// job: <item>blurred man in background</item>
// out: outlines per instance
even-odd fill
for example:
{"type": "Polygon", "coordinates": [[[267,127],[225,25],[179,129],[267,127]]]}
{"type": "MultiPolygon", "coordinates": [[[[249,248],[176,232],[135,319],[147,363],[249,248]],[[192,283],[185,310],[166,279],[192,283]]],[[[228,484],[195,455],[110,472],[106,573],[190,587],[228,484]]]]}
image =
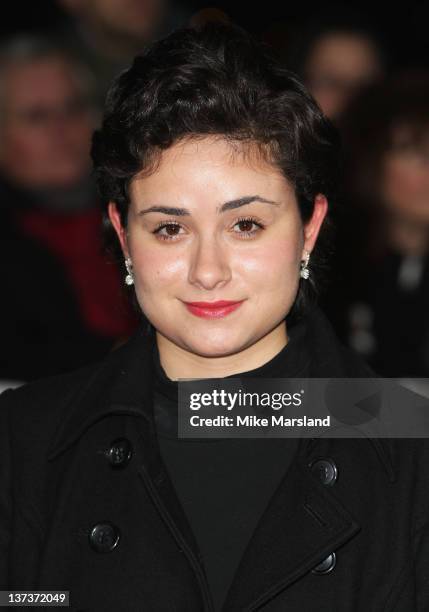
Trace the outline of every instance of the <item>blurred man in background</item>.
{"type": "Polygon", "coordinates": [[[96,80],[97,98],[99,105],[103,104],[106,92],[113,78],[129,64],[134,56],[144,48],[152,39],[167,33],[171,29],[185,24],[189,15],[179,3],[172,0],[58,0],[71,19],[65,33],[65,37],[69,45],[91,70],[96,80]]]}
{"type": "Polygon", "coordinates": [[[0,144],[1,272],[2,284],[1,319],[0,378],[27,380],[61,372],[98,358],[134,329],[136,321],[122,294],[120,273],[113,263],[109,263],[102,252],[101,215],[91,175],[89,152],[92,130],[97,121],[91,77],[87,70],[55,44],[36,37],[19,37],[7,42],[0,51],[0,144]]]}
{"type": "Polygon", "coordinates": [[[77,68],[63,52],[44,40],[19,38],[11,41],[0,50],[1,92],[1,126],[0,157],[2,170],[10,178],[21,185],[36,189],[63,189],[74,188],[83,180],[88,181],[90,171],[88,150],[91,136],[96,118],[95,109],[91,102],[91,86],[90,75],[81,67],[77,68]]]}

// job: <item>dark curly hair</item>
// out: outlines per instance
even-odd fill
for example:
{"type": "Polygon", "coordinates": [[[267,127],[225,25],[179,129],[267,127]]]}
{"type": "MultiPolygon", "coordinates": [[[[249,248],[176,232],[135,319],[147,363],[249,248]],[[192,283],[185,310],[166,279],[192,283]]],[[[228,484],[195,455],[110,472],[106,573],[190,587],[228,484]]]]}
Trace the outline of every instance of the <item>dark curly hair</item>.
{"type": "MultiPolygon", "coordinates": [[[[268,48],[238,26],[218,23],[209,23],[198,29],[183,28],[152,44],[136,58],[130,68],[119,75],[108,92],[102,125],[94,134],[92,148],[95,175],[103,202],[115,201],[125,228],[129,203],[128,189],[131,179],[138,173],[155,171],[161,152],[183,138],[216,135],[245,148],[246,144],[257,144],[267,160],[279,167],[294,189],[303,223],[311,218],[315,196],[321,192],[333,204],[337,182],[339,143],[338,132],[324,115],[297,76],[282,66],[268,48]]],[[[301,283],[291,314],[302,312],[302,307],[315,295],[320,284],[320,269],[325,267],[330,244],[322,239],[330,223],[324,223],[324,230],[312,254],[310,279],[301,283]]]]}

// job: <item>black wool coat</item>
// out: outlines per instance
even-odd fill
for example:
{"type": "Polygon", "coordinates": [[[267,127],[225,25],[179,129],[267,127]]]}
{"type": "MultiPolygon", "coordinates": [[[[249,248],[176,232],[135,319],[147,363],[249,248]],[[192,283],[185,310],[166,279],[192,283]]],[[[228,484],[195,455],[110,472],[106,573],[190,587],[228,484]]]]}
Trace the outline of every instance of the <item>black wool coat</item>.
{"type": "MultiPolygon", "coordinates": [[[[198,547],[160,454],[153,421],[151,387],[152,363],[147,334],[141,329],[127,344],[108,355],[103,362],[69,374],[43,380],[4,393],[0,399],[0,589],[70,590],[70,610],[114,612],[214,612],[198,547]]],[[[427,612],[429,608],[429,448],[427,440],[333,439],[300,439],[296,456],[260,520],[239,565],[223,607],[223,612],[427,612]],[[311,469],[320,460],[327,469],[311,469]]],[[[312,356],[311,376],[369,376],[367,368],[338,343],[325,317],[317,309],[308,319],[308,341],[312,356]]]]}

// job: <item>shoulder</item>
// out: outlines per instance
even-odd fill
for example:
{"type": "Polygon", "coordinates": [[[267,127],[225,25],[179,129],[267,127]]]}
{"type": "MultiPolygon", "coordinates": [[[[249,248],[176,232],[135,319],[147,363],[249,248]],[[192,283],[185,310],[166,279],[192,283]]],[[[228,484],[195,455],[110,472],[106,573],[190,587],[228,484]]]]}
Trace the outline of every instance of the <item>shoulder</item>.
{"type": "Polygon", "coordinates": [[[84,385],[87,381],[91,380],[96,373],[102,366],[102,362],[98,362],[64,374],[44,378],[30,382],[13,389],[6,389],[0,396],[0,410],[4,410],[11,407],[18,409],[18,407],[32,406],[39,405],[47,407],[52,403],[60,404],[84,385]]]}
{"type": "Polygon", "coordinates": [[[73,383],[73,381],[84,377],[86,372],[89,372],[98,366],[101,362],[94,362],[88,365],[62,373],[43,377],[21,384],[12,388],[7,388],[0,394],[0,398],[11,396],[12,394],[23,397],[34,393],[38,394],[51,388],[61,388],[65,385],[68,386],[73,383]]]}
{"type": "Polygon", "coordinates": [[[10,437],[8,444],[18,444],[18,439],[25,440],[33,446],[43,445],[52,435],[65,415],[69,404],[82,388],[88,385],[102,367],[102,363],[97,363],[66,374],[41,379],[24,385],[14,389],[7,389],[0,396],[0,436],[5,442],[5,436],[10,437]]]}
{"type": "Polygon", "coordinates": [[[145,370],[144,359],[150,359],[148,338],[140,328],[126,343],[106,355],[104,359],[65,374],[45,378],[29,383],[17,388],[4,391],[0,396],[0,435],[9,430],[13,438],[19,439],[21,444],[28,442],[30,446],[39,446],[51,438],[63,421],[68,419],[79,408],[79,414],[75,417],[84,419],[96,413],[100,406],[108,403],[116,390],[122,398],[133,382],[140,383],[145,370]]]}
{"type": "Polygon", "coordinates": [[[125,346],[119,348],[110,353],[103,359],[88,365],[64,374],[44,378],[28,383],[16,388],[4,390],[0,397],[0,422],[18,432],[36,432],[43,437],[45,432],[52,431],[57,427],[62,419],[67,416],[70,407],[78,398],[87,393],[93,394],[105,390],[109,382],[120,368],[124,355],[127,351],[128,342],[125,346]]]}

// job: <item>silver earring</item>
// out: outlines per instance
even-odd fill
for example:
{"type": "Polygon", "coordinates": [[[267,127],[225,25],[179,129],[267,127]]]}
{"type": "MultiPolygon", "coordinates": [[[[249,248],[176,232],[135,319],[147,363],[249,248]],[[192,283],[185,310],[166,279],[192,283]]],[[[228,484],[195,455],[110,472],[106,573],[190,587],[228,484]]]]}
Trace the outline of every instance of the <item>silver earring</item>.
{"type": "Polygon", "coordinates": [[[125,283],[130,286],[134,284],[134,280],[132,268],[132,262],[131,258],[126,258],[125,261],[125,266],[127,270],[128,273],[125,278],[125,283]]]}
{"type": "Polygon", "coordinates": [[[306,251],[304,251],[304,260],[301,261],[301,265],[300,274],[301,278],[306,279],[308,279],[310,275],[310,270],[308,269],[308,265],[310,257],[310,253],[306,251]]]}

